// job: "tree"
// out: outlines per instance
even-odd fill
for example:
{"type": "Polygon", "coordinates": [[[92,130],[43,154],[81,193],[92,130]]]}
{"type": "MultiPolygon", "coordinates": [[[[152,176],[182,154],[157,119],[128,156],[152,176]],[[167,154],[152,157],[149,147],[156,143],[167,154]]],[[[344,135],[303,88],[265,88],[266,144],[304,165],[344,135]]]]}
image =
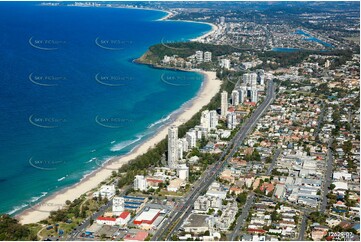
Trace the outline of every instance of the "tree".
{"type": "Polygon", "coordinates": [[[342,146],[342,148],[345,153],[346,154],[350,154],[350,153],[352,149],[352,142],[353,141],[349,140],[345,142],[344,142],[342,146]]]}
{"type": "Polygon", "coordinates": [[[216,211],[212,208],[210,208],[208,211],[208,215],[211,215],[216,211]]]}
{"type": "Polygon", "coordinates": [[[245,192],[241,193],[237,196],[236,201],[241,204],[241,205],[246,203],[247,199],[247,194],[248,193],[245,192]]]}
{"type": "Polygon", "coordinates": [[[31,240],[37,240],[37,238],[36,234],[32,233],[28,226],[19,224],[18,220],[15,219],[6,214],[2,215],[0,215],[0,240],[3,241],[11,241],[18,240],[22,241],[31,240]]]}
{"type": "Polygon", "coordinates": [[[316,222],[321,224],[325,223],[326,219],[326,215],[321,213],[318,211],[316,212],[314,212],[310,213],[309,217],[312,222],[316,222]]]}
{"type": "Polygon", "coordinates": [[[175,234],[174,233],[171,237],[172,239],[170,240],[174,241],[178,241],[178,236],[175,234]]]}
{"type": "Polygon", "coordinates": [[[278,221],[280,218],[279,213],[278,215],[277,211],[273,211],[271,215],[272,222],[273,221],[278,221]]]}
{"type": "Polygon", "coordinates": [[[261,160],[261,157],[258,151],[256,150],[258,149],[254,149],[254,150],[251,157],[252,160],[259,161],[261,160]]]}

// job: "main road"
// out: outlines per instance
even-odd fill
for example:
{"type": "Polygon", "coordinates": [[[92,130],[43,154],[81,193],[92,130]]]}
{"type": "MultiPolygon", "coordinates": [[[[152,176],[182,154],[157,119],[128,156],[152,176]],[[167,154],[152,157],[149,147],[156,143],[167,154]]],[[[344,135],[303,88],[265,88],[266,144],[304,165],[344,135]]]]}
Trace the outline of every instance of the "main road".
{"type": "Polygon", "coordinates": [[[275,98],[275,88],[273,80],[269,80],[265,100],[255,109],[250,118],[246,120],[244,124],[241,128],[229,143],[219,159],[216,163],[208,168],[194,185],[189,194],[182,203],[179,203],[171,212],[168,219],[157,231],[151,240],[169,240],[172,234],[180,228],[184,221],[192,211],[194,203],[198,196],[205,192],[218,175],[223,169],[223,168],[236,152],[238,147],[243,141],[251,130],[253,129],[257,122],[275,98]]]}

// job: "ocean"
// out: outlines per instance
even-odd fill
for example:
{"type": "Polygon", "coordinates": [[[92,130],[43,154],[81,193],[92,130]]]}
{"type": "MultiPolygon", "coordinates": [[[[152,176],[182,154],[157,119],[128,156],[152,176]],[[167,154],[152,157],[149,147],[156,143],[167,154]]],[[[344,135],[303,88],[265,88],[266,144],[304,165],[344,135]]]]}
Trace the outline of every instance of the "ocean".
{"type": "Polygon", "coordinates": [[[0,110],[2,114],[0,121],[0,151],[1,155],[0,184],[0,193],[4,195],[0,202],[0,213],[16,214],[55,192],[78,182],[110,158],[128,153],[170,120],[169,115],[195,96],[202,84],[203,76],[197,73],[155,69],[145,65],[135,64],[133,60],[139,57],[153,44],[189,40],[210,31],[211,27],[205,24],[176,21],[155,21],[166,15],[166,12],[155,11],[113,8],[42,6],[32,2],[12,3],[0,2],[0,86],[0,110]]]}

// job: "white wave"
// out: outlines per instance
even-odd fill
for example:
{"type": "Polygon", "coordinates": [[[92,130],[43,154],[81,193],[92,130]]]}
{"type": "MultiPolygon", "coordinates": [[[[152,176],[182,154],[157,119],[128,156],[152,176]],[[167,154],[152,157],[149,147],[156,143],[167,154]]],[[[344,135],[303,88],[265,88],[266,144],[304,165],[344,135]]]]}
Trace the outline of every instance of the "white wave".
{"type": "Polygon", "coordinates": [[[113,144],[117,141],[113,140],[115,141],[111,141],[111,144],[113,144]]]}
{"type": "Polygon", "coordinates": [[[96,149],[94,149],[90,152],[92,153],[96,151],[96,149]]]}
{"type": "Polygon", "coordinates": [[[86,163],[90,163],[94,161],[95,159],[96,161],[96,157],[91,158],[89,161],[85,162],[86,163]]]}
{"type": "Polygon", "coordinates": [[[149,129],[153,127],[159,125],[157,124],[161,124],[164,123],[170,119],[172,114],[169,115],[164,118],[162,118],[153,123],[149,125],[148,126],[147,128],[149,129]]]}
{"type": "Polygon", "coordinates": [[[42,192],[40,196],[36,197],[31,197],[33,198],[29,201],[33,202],[36,202],[37,201],[48,194],[48,192],[42,192]]]}
{"type": "Polygon", "coordinates": [[[24,208],[28,206],[28,204],[23,204],[19,206],[15,206],[12,211],[7,212],[7,214],[11,215],[24,208]]]}
{"type": "Polygon", "coordinates": [[[47,192],[42,192],[40,196],[34,197],[32,197],[29,201],[31,202],[27,202],[18,206],[12,207],[14,208],[10,211],[6,213],[10,215],[11,215],[19,211],[33,203],[37,201],[48,194],[47,192]]]}
{"type": "Polygon", "coordinates": [[[142,139],[145,135],[144,134],[142,135],[137,135],[137,138],[136,139],[123,141],[117,144],[112,147],[111,148],[110,150],[114,152],[115,151],[119,151],[137,142],[142,139]]]}
{"type": "Polygon", "coordinates": [[[67,175],[58,179],[57,180],[57,181],[61,181],[65,179],[65,178],[69,176],[67,175]]]}

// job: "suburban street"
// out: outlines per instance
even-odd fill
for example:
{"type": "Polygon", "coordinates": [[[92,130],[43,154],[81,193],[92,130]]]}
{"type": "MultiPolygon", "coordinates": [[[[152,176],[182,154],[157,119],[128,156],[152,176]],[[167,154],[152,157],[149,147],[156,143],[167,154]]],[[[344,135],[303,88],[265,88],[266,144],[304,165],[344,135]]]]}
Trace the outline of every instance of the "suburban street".
{"type": "Polygon", "coordinates": [[[268,170],[267,171],[266,175],[268,176],[272,174],[271,173],[276,162],[276,161],[280,154],[282,150],[283,149],[278,148],[280,149],[277,149],[272,159],[272,162],[268,170]]]}
{"type": "Polygon", "coordinates": [[[254,200],[255,196],[254,193],[251,193],[247,198],[247,200],[244,206],[243,206],[241,215],[238,218],[236,222],[236,225],[230,236],[230,240],[232,241],[236,241],[237,237],[238,236],[240,231],[243,227],[244,223],[248,216],[250,208],[252,207],[254,200]]]}
{"type": "Polygon", "coordinates": [[[267,109],[271,103],[274,99],[275,95],[275,89],[274,85],[273,80],[268,81],[268,86],[265,100],[259,105],[248,120],[244,124],[234,137],[229,143],[227,147],[223,152],[219,160],[209,169],[205,171],[199,180],[199,182],[194,185],[188,197],[187,196],[183,205],[182,203],[181,209],[173,209],[169,217],[169,221],[161,226],[151,240],[169,240],[174,231],[177,231],[183,223],[184,221],[192,211],[194,203],[198,196],[205,192],[218,175],[223,169],[224,165],[232,158],[234,154],[237,150],[239,144],[241,144],[248,134],[256,124],[259,119],[267,109]]]}
{"type": "Polygon", "coordinates": [[[297,240],[299,241],[303,241],[304,240],[304,236],[306,228],[307,222],[307,216],[304,212],[304,215],[303,215],[301,224],[300,229],[299,235],[297,240]]]}
{"type": "Polygon", "coordinates": [[[333,153],[331,149],[331,144],[332,146],[333,139],[330,139],[328,143],[327,160],[327,164],[324,181],[325,181],[324,184],[322,191],[322,202],[320,208],[320,212],[323,213],[325,212],[327,204],[327,197],[326,197],[329,191],[329,188],[331,184],[331,180],[333,167],[333,153]]]}

